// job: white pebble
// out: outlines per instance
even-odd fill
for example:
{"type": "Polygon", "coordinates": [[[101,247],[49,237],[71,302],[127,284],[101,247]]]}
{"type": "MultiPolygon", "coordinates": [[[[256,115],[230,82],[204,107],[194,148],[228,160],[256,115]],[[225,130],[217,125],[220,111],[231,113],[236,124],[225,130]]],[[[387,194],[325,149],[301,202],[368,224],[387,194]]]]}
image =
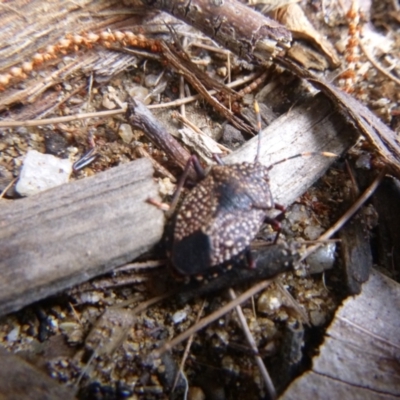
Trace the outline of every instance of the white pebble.
{"type": "Polygon", "coordinates": [[[172,321],[176,324],[180,323],[181,322],[186,319],[187,315],[186,311],[182,310],[183,311],[178,311],[174,313],[172,317],[172,321]]]}
{"type": "Polygon", "coordinates": [[[332,242],[334,243],[329,243],[319,248],[307,258],[307,262],[309,267],[309,273],[312,274],[321,273],[333,267],[335,261],[335,257],[336,243],[332,242]]]}
{"type": "Polygon", "coordinates": [[[135,98],[141,101],[146,105],[147,105],[151,103],[151,99],[148,97],[149,91],[148,89],[140,85],[134,85],[127,91],[130,96],[135,98]]]}
{"type": "Polygon", "coordinates": [[[67,159],[61,159],[49,154],[43,154],[34,150],[30,150],[25,157],[16,188],[17,192],[22,196],[29,196],[68,182],[72,169],[72,163],[67,159]]]}
{"type": "Polygon", "coordinates": [[[320,235],[324,232],[324,230],[321,226],[313,225],[309,225],[311,226],[307,226],[304,230],[304,233],[309,240],[317,240],[320,235]]]}
{"type": "Polygon", "coordinates": [[[104,95],[102,101],[102,106],[107,109],[110,110],[115,109],[117,106],[115,102],[113,100],[108,93],[104,95]]]}
{"type": "Polygon", "coordinates": [[[19,339],[18,338],[20,333],[20,326],[17,326],[11,330],[8,334],[7,337],[7,341],[10,342],[14,342],[19,339]]]}
{"type": "Polygon", "coordinates": [[[123,142],[128,144],[132,142],[134,136],[132,130],[131,126],[128,124],[121,124],[118,131],[119,136],[120,136],[123,141],[123,142]]]}
{"type": "Polygon", "coordinates": [[[280,294],[277,290],[273,290],[271,289],[262,293],[257,302],[258,310],[259,311],[266,314],[271,314],[275,312],[281,307],[282,303],[282,299],[280,294]]]}

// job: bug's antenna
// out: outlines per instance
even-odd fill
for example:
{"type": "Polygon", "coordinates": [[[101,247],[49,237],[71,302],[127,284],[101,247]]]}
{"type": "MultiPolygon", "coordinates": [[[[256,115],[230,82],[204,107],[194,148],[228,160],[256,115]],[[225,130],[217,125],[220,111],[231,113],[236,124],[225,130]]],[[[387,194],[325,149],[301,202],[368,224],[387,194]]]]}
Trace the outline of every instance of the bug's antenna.
{"type": "Polygon", "coordinates": [[[268,166],[270,167],[267,168],[271,169],[274,166],[282,163],[299,157],[303,157],[304,158],[318,155],[326,157],[338,157],[338,155],[334,153],[328,152],[303,152],[280,160],[268,166]]]}
{"type": "MultiPolygon", "coordinates": [[[[271,169],[274,166],[282,163],[299,157],[304,157],[302,158],[319,155],[326,157],[339,157],[335,153],[327,152],[303,152],[283,159],[276,162],[267,167],[271,169]]],[[[257,122],[258,138],[257,151],[255,159],[255,163],[259,161],[261,146],[261,137],[262,125],[259,104],[255,99],[254,104],[254,109],[256,116],[257,122]]]]}
{"type": "Polygon", "coordinates": [[[258,138],[257,151],[255,159],[255,162],[258,162],[259,160],[261,145],[261,129],[262,131],[261,118],[260,111],[258,102],[255,99],[254,104],[254,110],[256,115],[257,121],[258,138]]]}

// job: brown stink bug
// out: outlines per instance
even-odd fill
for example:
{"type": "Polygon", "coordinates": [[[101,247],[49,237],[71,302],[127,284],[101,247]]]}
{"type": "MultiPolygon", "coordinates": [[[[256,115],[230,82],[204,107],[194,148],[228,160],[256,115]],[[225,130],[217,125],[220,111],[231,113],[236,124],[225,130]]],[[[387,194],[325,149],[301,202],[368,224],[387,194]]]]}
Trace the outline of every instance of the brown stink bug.
{"type": "MultiPolygon", "coordinates": [[[[211,275],[217,272],[221,268],[231,267],[247,258],[249,266],[253,268],[253,263],[250,257],[249,245],[259,231],[263,223],[269,223],[277,232],[276,241],[280,228],[280,222],[284,217],[285,208],[274,202],[269,183],[269,171],[275,165],[290,159],[302,156],[310,155],[314,153],[302,153],[277,162],[267,167],[258,162],[259,148],[254,163],[245,162],[231,165],[217,165],[212,167],[207,175],[196,185],[182,201],[177,211],[172,217],[166,237],[167,256],[174,271],[183,276],[196,276],[211,275]],[[271,212],[274,208],[281,211],[279,215],[272,219],[271,212]]],[[[259,133],[261,130],[261,121],[258,104],[255,104],[259,133]]],[[[194,163],[195,169],[202,174],[201,169],[196,158],[192,157],[189,163],[194,163]]],[[[331,153],[316,153],[328,156],[336,156],[331,153]]]]}

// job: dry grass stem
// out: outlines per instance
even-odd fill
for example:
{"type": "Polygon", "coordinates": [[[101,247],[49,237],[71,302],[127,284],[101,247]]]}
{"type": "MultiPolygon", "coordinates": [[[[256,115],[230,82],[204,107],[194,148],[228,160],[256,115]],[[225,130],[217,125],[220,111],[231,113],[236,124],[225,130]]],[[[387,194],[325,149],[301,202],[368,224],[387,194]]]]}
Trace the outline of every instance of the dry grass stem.
{"type": "MultiPolygon", "coordinates": [[[[254,338],[250,330],[240,305],[236,306],[236,311],[244,333],[247,341],[249,345],[254,352],[255,353],[254,357],[265,383],[269,396],[269,398],[273,400],[277,398],[277,393],[267,369],[260,355],[254,338]]],[[[231,300],[237,299],[235,292],[231,287],[229,293],[231,300]]]]}
{"type": "MultiPolygon", "coordinates": [[[[364,192],[359,198],[334,225],[330,228],[322,235],[318,239],[318,241],[324,241],[328,239],[341,229],[346,222],[354,215],[376,190],[385,175],[385,170],[383,169],[373,182],[364,192]]],[[[323,244],[321,243],[315,245],[308,248],[302,256],[298,262],[304,261],[307,257],[323,244]]]]}

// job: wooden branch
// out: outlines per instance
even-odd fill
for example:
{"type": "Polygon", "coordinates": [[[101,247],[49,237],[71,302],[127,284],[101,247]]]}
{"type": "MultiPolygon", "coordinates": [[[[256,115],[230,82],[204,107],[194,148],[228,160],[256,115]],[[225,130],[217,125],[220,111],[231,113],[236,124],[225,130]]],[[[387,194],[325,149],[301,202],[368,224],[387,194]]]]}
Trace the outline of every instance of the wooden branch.
{"type": "Polygon", "coordinates": [[[150,161],[146,159],[140,159],[88,178],[55,188],[31,197],[2,204],[0,211],[0,316],[15,310],[103,273],[132,260],[151,247],[161,239],[164,222],[163,213],[155,207],[145,202],[148,197],[157,197],[158,193],[157,185],[152,180],[153,171],[150,161]]]}
{"type": "MultiPolygon", "coordinates": [[[[275,56],[274,61],[301,78],[306,79],[330,98],[340,107],[343,113],[366,138],[384,159],[390,170],[396,177],[400,178],[400,147],[395,133],[382,122],[369,110],[354,98],[315,75],[307,69],[290,60],[284,52],[278,54],[278,47],[290,41],[290,36],[285,36],[282,26],[244,6],[235,0],[226,0],[219,2],[210,2],[206,0],[180,1],[176,0],[140,0],[144,3],[169,13],[195,27],[231,51],[248,60],[266,62],[271,56],[275,56]],[[275,39],[275,53],[272,46],[267,51],[265,43],[271,39],[275,39]],[[257,36],[261,30],[261,25],[265,30],[267,36],[261,39],[257,36]]],[[[273,45],[273,40],[268,45],[273,45]]]]}
{"type": "Polygon", "coordinates": [[[256,57],[266,60],[288,46],[292,38],[290,32],[283,26],[276,21],[264,16],[236,0],[211,1],[207,0],[186,1],[170,0],[141,0],[144,4],[165,11],[202,31],[208,36],[244,59],[251,61],[256,57]]]}

